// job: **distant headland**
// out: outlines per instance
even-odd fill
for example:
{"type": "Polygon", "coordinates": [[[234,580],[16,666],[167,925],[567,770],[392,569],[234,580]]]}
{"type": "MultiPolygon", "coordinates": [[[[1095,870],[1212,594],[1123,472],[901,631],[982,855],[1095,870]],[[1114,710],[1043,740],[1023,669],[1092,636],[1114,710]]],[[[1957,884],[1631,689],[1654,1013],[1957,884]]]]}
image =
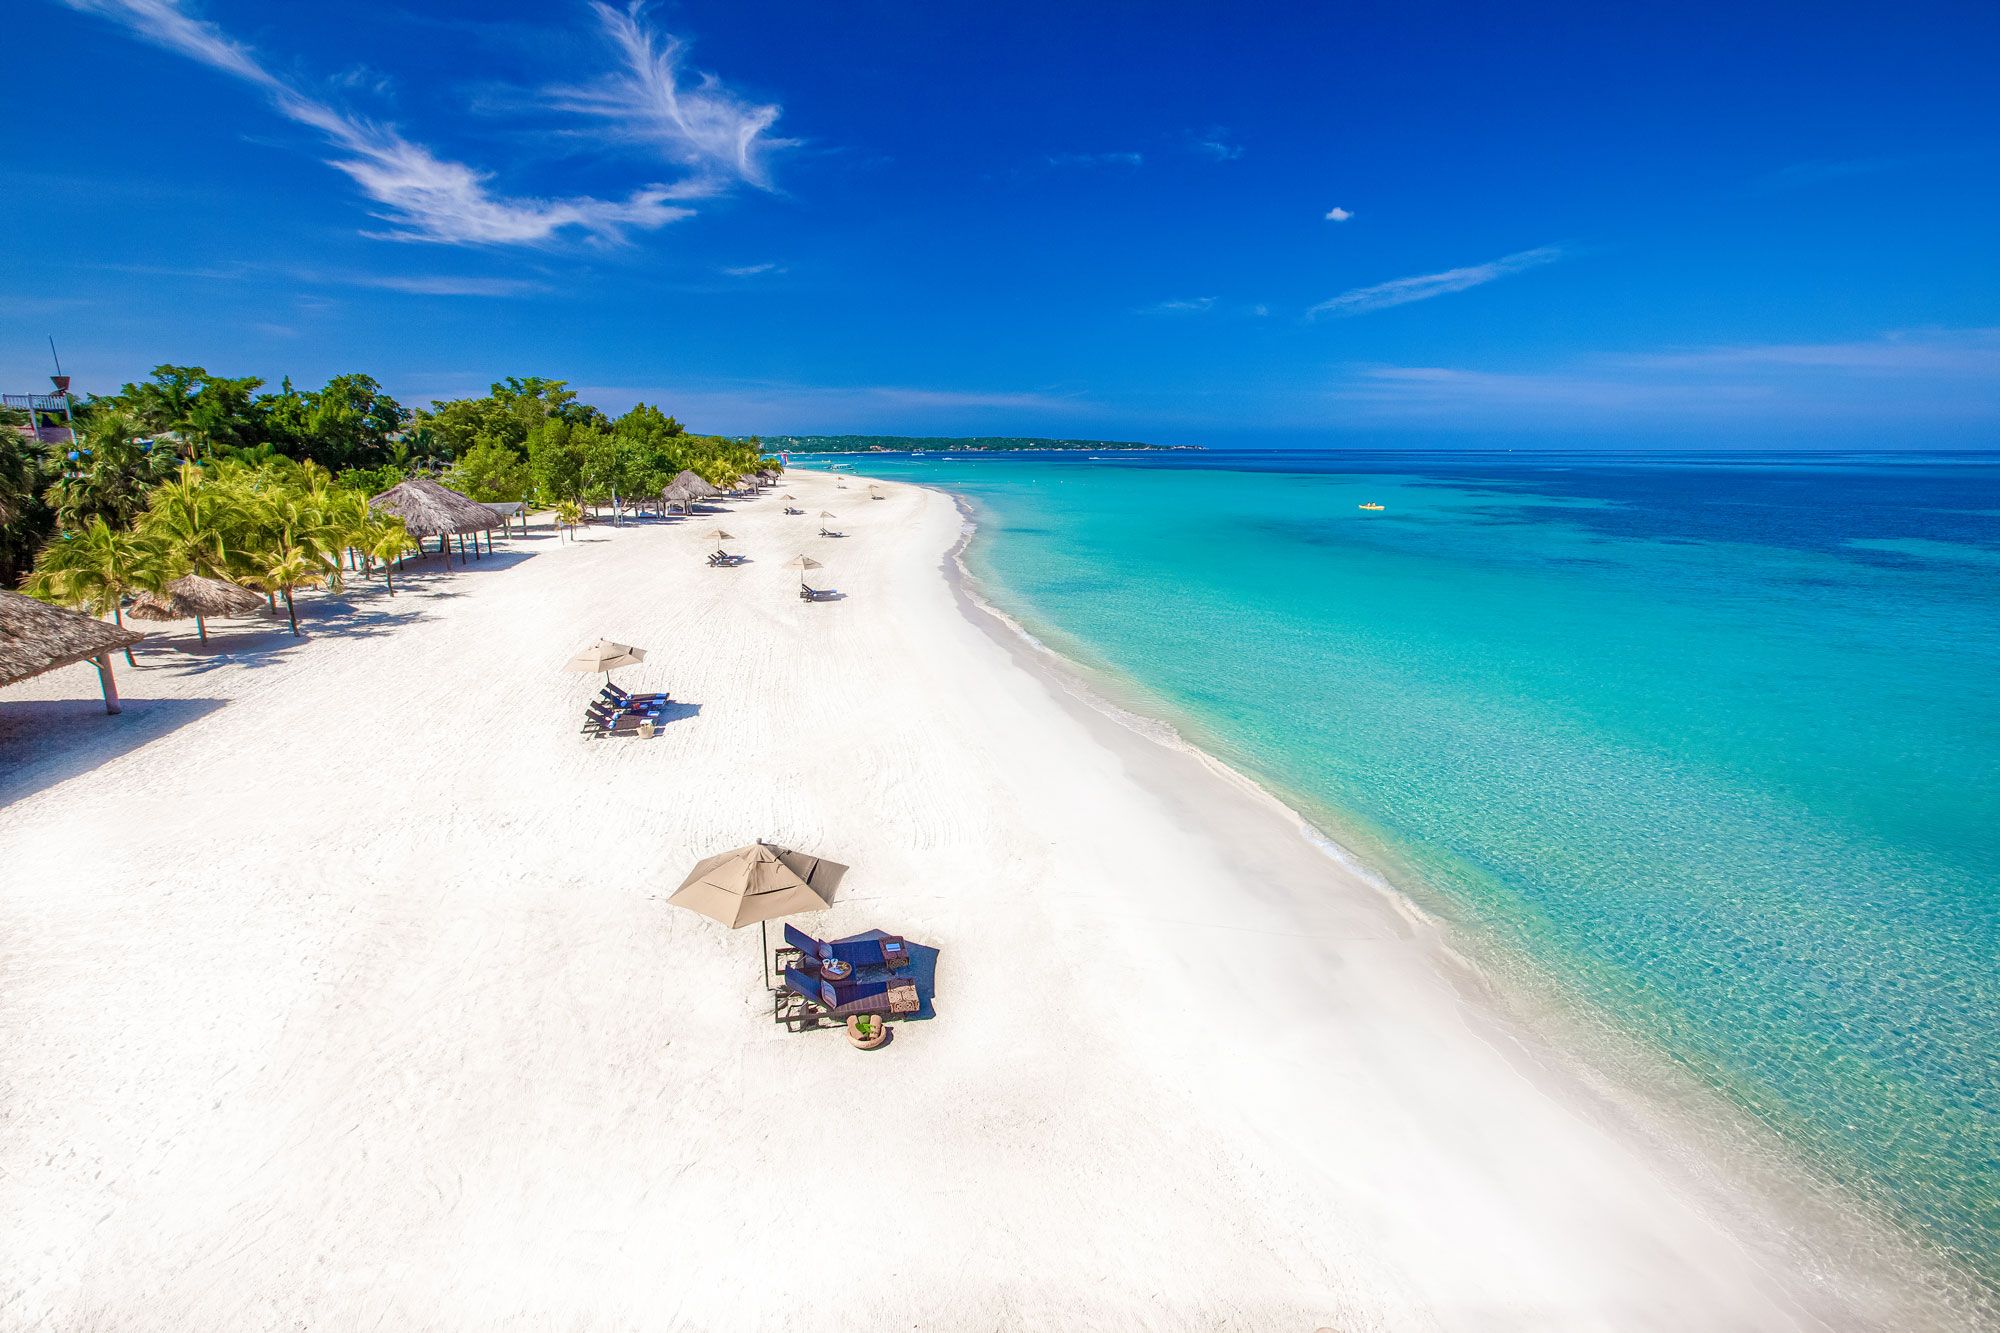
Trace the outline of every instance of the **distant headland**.
{"type": "Polygon", "coordinates": [[[763,447],[768,450],[807,453],[1054,451],[1152,451],[1200,449],[1193,445],[1160,445],[1140,442],[1026,437],[909,437],[874,435],[816,435],[808,436],[760,436],[763,447]]]}

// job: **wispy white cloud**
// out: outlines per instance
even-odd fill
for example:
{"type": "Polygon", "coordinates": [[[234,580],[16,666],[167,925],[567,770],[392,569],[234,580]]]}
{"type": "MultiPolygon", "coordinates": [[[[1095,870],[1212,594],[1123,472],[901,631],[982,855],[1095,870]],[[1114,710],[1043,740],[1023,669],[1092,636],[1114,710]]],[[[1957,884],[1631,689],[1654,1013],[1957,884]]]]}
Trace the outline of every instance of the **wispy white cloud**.
{"type": "Polygon", "coordinates": [[[1344,222],[1350,220],[1354,215],[1351,211],[1343,207],[1335,206],[1324,215],[1325,220],[1335,222],[1344,222]]]}
{"type": "Polygon", "coordinates": [[[1215,307],[1217,300],[1213,297],[1165,300],[1142,308],[1140,313],[1155,314],[1186,314],[1207,312],[1215,307]]]}
{"type": "Polygon", "coordinates": [[[781,273],[785,271],[781,265],[773,262],[766,262],[750,265],[725,267],[720,270],[724,275],[737,278],[744,278],[774,273],[781,273]]]}
{"type": "Polygon", "coordinates": [[[548,293],[551,289],[546,283],[530,280],[493,277],[439,275],[390,276],[369,275],[330,279],[335,283],[393,291],[423,296],[504,298],[548,293]]]}
{"type": "Polygon", "coordinates": [[[680,67],[686,44],[670,35],[656,34],[646,23],[648,4],[634,0],[623,8],[595,0],[590,7],[624,66],[589,85],[550,89],[556,108],[595,117],[605,122],[614,137],[652,147],[668,160],[702,175],[732,177],[766,189],[771,183],[765,158],[771,150],[792,146],[796,141],[771,137],[768,133],[781,114],[781,106],[750,102],[727,90],[713,74],[699,73],[690,86],[680,67]]]}
{"type": "Polygon", "coordinates": [[[1192,134],[1189,141],[1192,150],[1215,161],[1231,161],[1243,157],[1244,148],[1232,138],[1224,128],[1216,125],[1203,132],[1192,134]]]}
{"type": "Polygon", "coordinates": [[[1134,151],[1109,151],[1105,152],[1069,152],[1048,155],[1045,160],[1050,167],[1077,167],[1108,166],[1134,168],[1143,165],[1145,159],[1142,153],[1134,151]]]}
{"type": "Polygon", "coordinates": [[[1352,366],[1343,371],[1328,393],[1344,410],[1379,420],[1457,421],[1466,424],[1644,424],[1656,421],[1924,422],[2000,420],[2000,328],[1902,330],[1870,338],[1820,343],[1767,343],[1586,356],[1546,367],[1500,370],[1437,366],[1352,366]]]}
{"type": "Polygon", "coordinates": [[[1546,246],[1515,253],[1490,262],[1430,274],[1407,277],[1350,290],[1309,308],[1308,319],[1325,315],[1350,316],[1425,300],[1481,286],[1505,276],[1553,263],[1565,256],[1560,246],[1546,246]]]}
{"type": "Polygon", "coordinates": [[[354,181],[393,230],[378,234],[390,239],[478,245],[541,245],[575,233],[606,243],[689,216],[689,210],[672,203],[676,189],[649,184],[621,200],[586,197],[551,199],[506,196],[491,189],[492,174],[439,156],[396,131],[339,109],[271,72],[251,48],[184,10],[179,0],[64,0],[71,8],[111,19],[147,40],[260,89],[282,116],[319,133],[337,154],[328,163],[354,181]]]}

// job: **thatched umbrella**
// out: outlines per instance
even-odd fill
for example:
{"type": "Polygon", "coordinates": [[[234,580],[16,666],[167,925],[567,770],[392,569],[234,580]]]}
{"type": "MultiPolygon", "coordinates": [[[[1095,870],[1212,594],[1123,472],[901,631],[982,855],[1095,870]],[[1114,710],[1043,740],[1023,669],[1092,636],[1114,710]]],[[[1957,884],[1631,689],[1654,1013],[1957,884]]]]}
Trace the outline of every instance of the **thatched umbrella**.
{"type": "Polygon", "coordinates": [[[211,617],[225,618],[249,615],[263,608],[265,599],[255,592],[227,581],[191,574],[169,583],[163,592],[139,594],[127,613],[137,620],[168,621],[192,618],[196,621],[200,642],[206,643],[205,619],[211,617]]]}
{"type": "Polygon", "coordinates": [[[691,513],[692,501],[719,495],[723,492],[691,470],[683,470],[674,477],[661,492],[664,503],[682,503],[683,512],[691,513]]]}
{"type": "Polygon", "coordinates": [[[99,674],[107,713],[121,711],[109,654],[140,642],[146,635],[73,611],[53,606],[15,592],[0,589],[0,687],[80,661],[93,659],[99,674]]]}
{"type": "Polygon", "coordinates": [[[784,568],[798,572],[800,576],[802,589],[811,590],[805,580],[805,574],[809,571],[823,568],[822,563],[806,555],[800,554],[785,564],[784,568]]]}
{"type": "Polygon", "coordinates": [[[371,499],[368,504],[372,511],[400,518],[409,532],[419,539],[436,535],[440,540],[440,549],[449,565],[448,540],[453,535],[474,534],[474,551],[477,556],[477,533],[500,526],[502,519],[494,509],[451,490],[429,477],[413,476],[371,499]]]}
{"type": "Polygon", "coordinates": [[[699,861],[667,903],[700,913],[734,930],[754,922],[759,924],[765,965],[770,957],[766,922],[779,917],[827,908],[845,866],[761,841],[699,861]]]}

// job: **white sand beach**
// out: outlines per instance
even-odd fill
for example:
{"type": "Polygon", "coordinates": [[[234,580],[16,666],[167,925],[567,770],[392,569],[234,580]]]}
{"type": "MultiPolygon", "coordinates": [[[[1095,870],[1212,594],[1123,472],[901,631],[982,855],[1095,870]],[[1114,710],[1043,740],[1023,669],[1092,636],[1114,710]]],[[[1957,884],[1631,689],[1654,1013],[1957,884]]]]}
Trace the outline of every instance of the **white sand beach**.
{"type": "Polygon", "coordinates": [[[1762,1203],[1624,1122],[1466,985],[1430,930],[1309,841],[1279,807],[1086,705],[959,594],[949,574],[962,520],[946,495],[893,483],[879,502],[825,474],[789,473],[784,486],[850,535],[826,539],[773,494],[734,505],[724,520],[749,564],[708,568],[695,521],[592,527],[573,545],[537,527],[464,571],[301,600],[307,639],[255,624],[167,627],[120,676],[127,712],[105,717],[84,665],[0,690],[0,1326],[9,1329],[995,1329],[1684,1330],[1923,1327],[1943,1320],[1885,1278],[1816,1270],[1762,1203]],[[798,922],[824,937],[878,926],[938,949],[934,1014],[864,1054],[833,1030],[794,1035],[772,1025],[753,928],[734,932],[664,902],[696,859],[762,837],[851,865],[833,909],[798,922]],[[577,727],[597,681],[560,668],[599,634],[649,649],[621,685],[670,691],[687,705],[654,740],[586,740],[577,727]],[[803,551],[844,599],[802,605],[783,563],[803,551]]]}

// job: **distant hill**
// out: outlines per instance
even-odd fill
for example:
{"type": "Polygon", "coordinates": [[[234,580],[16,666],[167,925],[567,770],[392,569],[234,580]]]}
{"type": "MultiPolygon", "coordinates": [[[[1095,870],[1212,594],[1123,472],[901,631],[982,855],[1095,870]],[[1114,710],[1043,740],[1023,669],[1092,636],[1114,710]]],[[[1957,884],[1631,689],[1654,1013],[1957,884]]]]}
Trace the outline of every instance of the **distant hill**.
{"type": "Polygon", "coordinates": [[[1158,445],[1139,442],[1021,437],[906,437],[869,435],[762,436],[760,441],[767,452],[782,451],[801,453],[1044,451],[1139,451],[1200,448],[1186,445],[1158,445]]]}

